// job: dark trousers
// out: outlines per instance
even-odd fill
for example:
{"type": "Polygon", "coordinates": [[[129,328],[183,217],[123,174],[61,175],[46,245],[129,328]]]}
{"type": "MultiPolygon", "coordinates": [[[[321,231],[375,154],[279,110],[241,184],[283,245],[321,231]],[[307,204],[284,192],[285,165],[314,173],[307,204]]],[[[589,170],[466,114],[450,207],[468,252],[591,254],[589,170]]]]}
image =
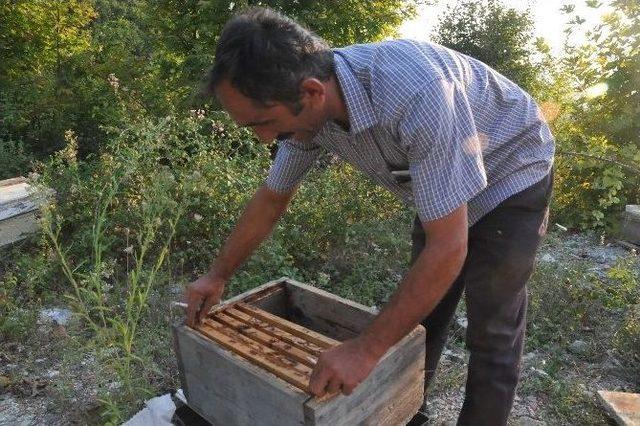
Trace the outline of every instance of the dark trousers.
{"type": "MultiPolygon", "coordinates": [[[[468,254],[461,272],[445,296],[430,315],[421,322],[427,330],[426,349],[426,387],[432,379],[447,338],[448,329],[464,289],[466,300],[468,322],[466,345],[470,352],[465,399],[457,424],[466,425],[506,425],[513,402],[516,386],[519,379],[520,361],[525,335],[527,300],[526,284],[533,270],[535,254],[541,238],[545,231],[548,218],[548,207],[552,186],[552,173],[539,182],[519,193],[508,198],[469,229],[468,254]]],[[[412,238],[412,264],[425,246],[425,233],[416,216],[412,238]]]]}

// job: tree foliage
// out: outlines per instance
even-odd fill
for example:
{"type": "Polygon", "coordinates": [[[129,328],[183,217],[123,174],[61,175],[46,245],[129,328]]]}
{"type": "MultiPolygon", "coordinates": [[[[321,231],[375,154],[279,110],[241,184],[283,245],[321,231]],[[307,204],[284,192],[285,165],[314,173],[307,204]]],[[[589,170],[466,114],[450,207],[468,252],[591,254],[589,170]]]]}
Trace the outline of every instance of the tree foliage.
{"type": "Polygon", "coordinates": [[[50,152],[60,145],[56,143],[62,141],[65,126],[61,124],[69,119],[66,113],[76,94],[73,87],[78,75],[85,72],[77,67],[77,59],[91,49],[91,34],[89,26],[95,16],[95,11],[90,0],[73,0],[68,2],[35,0],[31,1],[3,2],[0,6],[0,49],[2,59],[0,63],[0,110],[2,117],[0,124],[0,144],[13,139],[25,144],[29,151],[50,152]]]}
{"type": "Polygon", "coordinates": [[[540,93],[540,69],[535,59],[536,53],[540,53],[533,33],[534,25],[529,11],[521,12],[503,5],[500,0],[484,0],[480,1],[462,0],[446,10],[441,17],[434,33],[435,42],[478,59],[487,64],[535,95],[540,93]]]}
{"type": "Polygon", "coordinates": [[[378,40],[394,34],[395,28],[415,11],[416,0],[374,1],[352,0],[341,2],[279,1],[158,0],[151,2],[139,0],[90,0],[52,1],[34,0],[29,1],[1,2],[0,7],[0,107],[3,117],[0,127],[0,141],[19,141],[27,151],[43,156],[63,147],[65,130],[73,129],[78,137],[80,155],[96,152],[106,139],[103,127],[115,125],[125,117],[143,114],[160,117],[201,106],[209,100],[198,99],[199,83],[212,63],[215,44],[225,22],[235,13],[245,7],[256,5],[270,6],[306,24],[335,45],[378,40]]]}
{"type": "MultiPolygon", "coordinates": [[[[624,204],[638,204],[640,200],[640,88],[640,4],[635,1],[611,0],[608,5],[611,11],[603,16],[601,23],[587,33],[587,43],[577,46],[567,46],[567,55],[561,66],[568,91],[558,101],[563,112],[555,124],[560,148],[558,167],[562,169],[557,184],[558,213],[569,223],[584,227],[610,225],[617,215],[611,214],[623,209],[624,204]]],[[[569,7],[564,11],[572,17],[570,31],[582,31],[583,20],[569,7]]],[[[591,2],[591,6],[597,8],[606,6],[601,3],[591,2]]]]}

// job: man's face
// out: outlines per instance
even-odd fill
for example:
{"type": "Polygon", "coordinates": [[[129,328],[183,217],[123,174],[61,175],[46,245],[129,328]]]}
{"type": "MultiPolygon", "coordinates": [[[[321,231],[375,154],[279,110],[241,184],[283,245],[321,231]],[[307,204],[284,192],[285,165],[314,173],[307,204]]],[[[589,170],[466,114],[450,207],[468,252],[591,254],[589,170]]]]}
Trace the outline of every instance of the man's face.
{"type": "Polygon", "coordinates": [[[224,80],[216,89],[216,95],[224,108],[239,126],[251,127],[262,143],[270,144],[276,139],[292,138],[298,141],[306,142],[312,139],[324,125],[326,118],[324,111],[325,94],[320,87],[315,87],[323,93],[318,93],[312,89],[309,93],[305,91],[302,96],[300,102],[302,108],[297,115],[286,105],[280,102],[274,102],[266,106],[261,105],[241,93],[230,84],[228,80],[224,80]]]}

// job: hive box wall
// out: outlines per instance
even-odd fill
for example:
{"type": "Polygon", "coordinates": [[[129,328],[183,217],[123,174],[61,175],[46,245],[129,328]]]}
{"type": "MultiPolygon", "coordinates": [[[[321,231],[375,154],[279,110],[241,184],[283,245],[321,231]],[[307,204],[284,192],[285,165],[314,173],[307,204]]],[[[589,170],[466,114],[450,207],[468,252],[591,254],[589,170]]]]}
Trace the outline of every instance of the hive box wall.
{"type": "Polygon", "coordinates": [[[628,205],[624,214],[624,216],[621,233],[622,238],[625,240],[635,244],[640,245],[640,205],[628,205]]]}
{"type": "Polygon", "coordinates": [[[231,425],[243,425],[289,426],[304,424],[303,404],[308,399],[308,395],[280,380],[238,356],[214,344],[197,333],[186,328],[175,328],[176,349],[180,354],[181,381],[189,406],[214,425],[226,426],[231,425]]]}

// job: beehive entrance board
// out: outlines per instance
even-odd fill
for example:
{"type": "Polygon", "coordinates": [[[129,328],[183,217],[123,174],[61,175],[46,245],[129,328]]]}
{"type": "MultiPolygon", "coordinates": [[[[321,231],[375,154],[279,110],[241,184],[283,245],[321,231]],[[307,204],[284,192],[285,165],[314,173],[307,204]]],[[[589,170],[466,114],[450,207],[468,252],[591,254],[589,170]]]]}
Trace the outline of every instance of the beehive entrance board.
{"type": "Polygon", "coordinates": [[[366,327],[375,316],[375,311],[307,285],[283,278],[236,297],[217,307],[196,331],[179,323],[174,326],[175,346],[182,384],[189,406],[215,425],[349,425],[356,424],[403,425],[418,411],[422,401],[424,378],[424,329],[420,326],[389,350],[367,379],[349,396],[340,395],[327,400],[316,399],[307,392],[309,376],[320,352],[356,335],[366,327]]]}

